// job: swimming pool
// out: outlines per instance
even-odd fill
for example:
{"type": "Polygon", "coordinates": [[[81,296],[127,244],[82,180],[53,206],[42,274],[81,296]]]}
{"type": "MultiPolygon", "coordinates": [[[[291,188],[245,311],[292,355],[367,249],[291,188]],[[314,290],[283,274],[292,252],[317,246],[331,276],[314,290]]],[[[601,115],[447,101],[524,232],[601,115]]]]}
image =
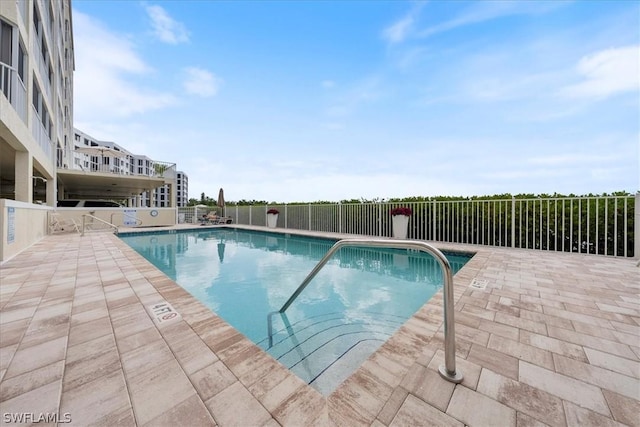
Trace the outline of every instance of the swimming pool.
{"type": "MultiPolygon", "coordinates": [[[[120,234],[125,242],[235,328],[270,354],[302,379],[325,395],[329,394],[383,343],[442,286],[442,272],[432,255],[414,251],[348,247],[340,249],[284,314],[269,315],[282,306],[335,241],[287,234],[218,228],[205,230],[120,234]]],[[[470,255],[446,253],[454,274],[470,259],[470,255]]]]}

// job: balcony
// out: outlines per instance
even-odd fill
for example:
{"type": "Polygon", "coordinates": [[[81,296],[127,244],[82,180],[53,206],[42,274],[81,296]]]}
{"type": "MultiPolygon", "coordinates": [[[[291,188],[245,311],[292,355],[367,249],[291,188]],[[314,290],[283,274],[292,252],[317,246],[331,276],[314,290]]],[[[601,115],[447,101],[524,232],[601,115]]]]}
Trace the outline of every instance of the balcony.
{"type": "Polygon", "coordinates": [[[39,119],[38,112],[32,107],[32,111],[34,119],[32,125],[32,135],[47,157],[51,162],[52,165],[54,160],[53,154],[54,150],[53,147],[53,143],[46,128],[44,126],[39,119]]]}
{"type": "Polygon", "coordinates": [[[49,69],[47,64],[42,57],[42,47],[38,38],[33,36],[32,47],[32,53],[30,57],[35,63],[38,70],[43,91],[49,101],[52,99],[51,83],[49,80],[49,69]]]}
{"type": "Polygon", "coordinates": [[[8,100],[24,123],[27,124],[27,93],[26,88],[22,81],[19,77],[16,69],[4,63],[0,62],[0,90],[8,100]]]}

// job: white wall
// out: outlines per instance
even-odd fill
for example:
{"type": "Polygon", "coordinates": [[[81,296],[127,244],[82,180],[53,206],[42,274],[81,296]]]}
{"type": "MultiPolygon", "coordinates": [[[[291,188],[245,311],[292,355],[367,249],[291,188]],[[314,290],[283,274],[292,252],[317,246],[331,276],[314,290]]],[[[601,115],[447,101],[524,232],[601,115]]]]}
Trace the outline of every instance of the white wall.
{"type": "Polygon", "coordinates": [[[0,199],[0,262],[5,262],[25,249],[36,243],[48,234],[48,212],[52,210],[50,207],[37,205],[5,199],[0,199]]]}

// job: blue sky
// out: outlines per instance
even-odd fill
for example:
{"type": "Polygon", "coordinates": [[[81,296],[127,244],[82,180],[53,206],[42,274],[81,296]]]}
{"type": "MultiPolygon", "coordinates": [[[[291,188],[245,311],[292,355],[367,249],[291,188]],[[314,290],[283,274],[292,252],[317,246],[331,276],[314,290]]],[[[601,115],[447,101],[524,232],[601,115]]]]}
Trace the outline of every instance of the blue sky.
{"type": "Polygon", "coordinates": [[[252,199],[282,202],[441,195],[458,196],[531,193],[581,194],[640,190],[640,3],[633,1],[477,1],[404,2],[400,1],[162,1],[156,2],[76,0],[72,3],[75,47],[74,126],[98,139],[114,141],[135,153],[174,163],[189,175],[189,196],[198,198],[202,192],[214,198],[223,186],[227,200],[252,199]]]}

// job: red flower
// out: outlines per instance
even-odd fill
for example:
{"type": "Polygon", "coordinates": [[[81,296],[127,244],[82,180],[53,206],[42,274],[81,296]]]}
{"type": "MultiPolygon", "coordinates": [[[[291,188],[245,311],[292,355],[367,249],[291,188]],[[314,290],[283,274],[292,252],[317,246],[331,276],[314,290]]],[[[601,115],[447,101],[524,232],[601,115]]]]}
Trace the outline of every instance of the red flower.
{"type": "Polygon", "coordinates": [[[412,215],[412,209],[407,207],[397,207],[392,209],[391,210],[391,215],[394,216],[401,215],[408,216],[412,215]]]}

